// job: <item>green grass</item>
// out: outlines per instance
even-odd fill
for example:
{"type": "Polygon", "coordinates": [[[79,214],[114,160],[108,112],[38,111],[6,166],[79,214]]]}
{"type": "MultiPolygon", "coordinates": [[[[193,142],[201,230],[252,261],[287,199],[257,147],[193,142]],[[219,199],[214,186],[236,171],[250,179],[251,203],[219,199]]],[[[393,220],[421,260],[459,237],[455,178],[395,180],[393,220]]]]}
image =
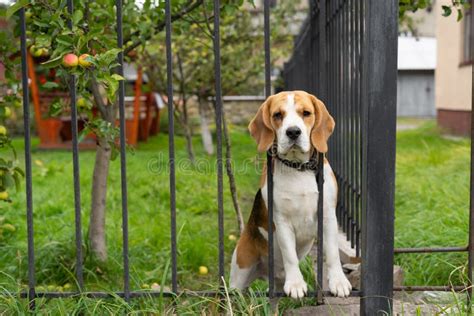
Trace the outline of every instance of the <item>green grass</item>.
{"type": "MultiPolygon", "coordinates": [[[[465,245],[467,241],[469,180],[469,142],[465,140],[450,140],[442,138],[431,121],[417,129],[398,133],[396,195],[396,247],[407,247],[465,245]]],[[[169,191],[167,164],[167,134],[160,134],[127,155],[131,283],[131,290],[146,290],[153,283],[170,285],[170,240],[169,191]]],[[[75,288],[74,207],[72,173],[72,153],[62,151],[39,151],[33,150],[33,199],[35,228],[36,278],[39,289],[64,290],[64,286],[75,288]]],[[[187,163],[183,138],[176,137],[177,178],[178,262],[178,278],[181,289],[203,290],[218,287],[218,231],[217,222],[215,157],[207,157],[202,150],[199,138],[194,140],[198,161],[195,168],[187,163]],[[203,277],[197,273],[200,265],[208,266],[209,274],[203,277]]],[[[107,204],[107,237],[110,257],[106,264],[99,264],[92,259],[85,242],[85,279],[87,290],[119,291],[122,286],[122,251],[120,165],[118,160],[111,163],[107,204]]],[[[13,204],[0,203],[0,218],[16,227],[16,232],[5,232],[0,240],[0,285],[13,293],[26,286],[27,276],[25,205],[25,190],[12,194],[13,204]]],[[[451,271],[453,283],[463,282],[463,268],[467,257],[462,254],[421,255],[405,254],[397,256],[396,262],[404,267],[407,284],[449,284],[451,271]]],[[[258,164],[254,142],[243,128],[233,126],[231,130],[235,171],[241,205],[247,217],[259,181],[258,164]]],[[[95,300],[82,298],[73,300],[42,300],[39,305],[46,304],[48,314],[61,314],[62,310],[85,311],[88,315],[98,308],[97,313],[127,313],[133,310],[166,312],[170,310],[169,300],[147,298],[136,300],[130,305],[121,300],[95,300]]],[[[94,157],[94,151],[80,152],[83,236],[87,235],[91,180],[94,157]]],[[[239,234],[226,181],[225,180],[225,234],[226,270],[228,274],[230,257],[235,244],[228,236],[239,234]]],[[[178,314],[192,313],[205,309],[208,313],[227,307],[227,303],[208,298],[180,299],[178,314]]],[[[233,310],[245,314],[258,314],[269,310],[265,300],[251,295],[233,300],[233,310]]],[[[25,301],[14,297],[0,298],[0,311],[26,311],[25,301]]],[[[281,307],[295,307],[296,302],[284,300],[281,307]]],[[[23,145],[19,138],[14,142],[20,153],[23,145]]],[[[265,291],[266,283],[260,282],[255,286],[265,291]]],[[[307,275],[312,274],[307,261],[304,269],[307,275]]]]}
{"type": "MultiPolygon", "coordinates": [[[[169,262],[170,244],[169,188],[167,164],[167,134],[161,134],[127,155],[131,283],[133,289],[142,288],[144,284],[161,283],[163,267],[169,262]]],[[[176,144],[177,173],[176,177],[178,244],[179,248],[178,275],[181,285],[186,288],[203,289],[216,282],[218,239],[216,195],[215,157],[206,157],[200,149],[199,138],[195,143],[196,153],[199,158],[195,168],[189,165],[184,150],[183,138],[177,137],[176,144]],[[208,266],[210,272],[208,276],[199,276],[197,272],[200,265],[208,266]]],[[[33,151],[33,200],[34,210],[37,284],[44,285],[74,283],[71,273],[74,267],[74,220],[72,170],[71,152],[57,151],[53,152],[33,151]]],[[[118,159],[111,164],[107,202],[107,238],[110,258],[106,265],[98,266],[94,261],[86,261],[85,277],[89,289],[115,289],[121,286],[122,244],[121,213],[120,166],[118,159]]],[[[10,205],[2,203],[1,215],[18,229],[2,243],[3,250],[0,254],[0,270],[23,283],[26,278],[26,237],[24,191],[12,196],[15,202],[10,205]]],[[[241,132],[234,132],[236,170],[238,170],[237,183],[243,208],[248,210],[254,188],[258,186],[258,176],[254,175],[256,169],[250,167],[254,162],[255,154],[247,148],[253,148],[252,140],[241,132]]],[[[90,205],[90,189],[94,155],[93,151],[80,152],[83,236],[87,236],[88,217],[90,205]]],[[[231,252],[236,243],[227,239],[228,234],[237,234],[236,223],[230,199],[225,199],[225,244],[226,254],[231,252]]],[[[84,245],[86,255],[89,260],[88,247],[84,245]]],[[[16,145],[21,148],[22,144],[19,139],[16,145]]],[[[226,185],[225,195],[229,196],[226,185]]],[[[3,283],[7,280],[0,278],[3,283]]]]}
{"type": "MultiPolygon", "coordinates": [[[[433,122],[428,122],[417,129],[399,132],[397,138],[396,200],[395,241],[396,247],[461,246],[467,245],[468,235],[470,144],[468,139],[453,140],[441,137],[433,122]]],[[[397,255],[396,262],[405,269],[405,283],[411,285],[445,285],[451,283],[463,285],[465,275],[464,271],[467,261],[467,254],[445,253],[443,254],[403,254],[397,255]]]]}

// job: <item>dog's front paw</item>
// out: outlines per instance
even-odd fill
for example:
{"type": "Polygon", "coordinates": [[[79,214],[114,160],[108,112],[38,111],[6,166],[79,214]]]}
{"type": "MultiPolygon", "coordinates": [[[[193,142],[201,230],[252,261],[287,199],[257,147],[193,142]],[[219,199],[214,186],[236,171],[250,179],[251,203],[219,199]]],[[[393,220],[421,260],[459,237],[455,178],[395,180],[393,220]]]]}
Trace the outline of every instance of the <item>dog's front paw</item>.
{"type": "Polygon", "coordinates": [[[347,297],[349,296],[352,289],[352,286],[345,275],[341,270],[340,272],[328,273],[329,287],[330,292],[335,296],[340,297],[347,297]]]}
{"type": "Polygon", "coordinates": [[[284,288],[284,292],[289,296],[296,299],[299,298],[303,298],[307,292],[307,285],[305,281],[304,281],[302,277],[298,278],[288,279],[285,281],[284,288]]]}

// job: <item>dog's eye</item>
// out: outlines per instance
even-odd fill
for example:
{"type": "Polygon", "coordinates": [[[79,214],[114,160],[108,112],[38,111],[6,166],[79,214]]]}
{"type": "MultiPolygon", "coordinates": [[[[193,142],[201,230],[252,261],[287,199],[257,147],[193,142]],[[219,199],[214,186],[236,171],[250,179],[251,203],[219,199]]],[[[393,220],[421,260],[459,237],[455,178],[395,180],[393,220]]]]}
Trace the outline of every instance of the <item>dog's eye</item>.
{"type": "Polygon", "coordinates": [[[309,117],[311,114],[311,112],[307,111],[303,111],[303,116],[305,117],[309,117]]]}
{"type": "Polygon", "coordinates": [[[281,112],[277,112],[273,114],[273,118],[276,119],[282,119],[282,114],[281,112]]]}

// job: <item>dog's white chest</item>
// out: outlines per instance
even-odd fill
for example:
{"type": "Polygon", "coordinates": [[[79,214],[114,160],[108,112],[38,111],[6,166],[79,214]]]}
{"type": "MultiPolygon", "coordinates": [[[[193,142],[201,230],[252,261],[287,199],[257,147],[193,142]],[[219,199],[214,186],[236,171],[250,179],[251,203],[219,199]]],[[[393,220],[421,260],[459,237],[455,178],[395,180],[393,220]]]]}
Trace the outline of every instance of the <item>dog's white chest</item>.
{"type": "MultiPolygon", "coordinates": [[[[279,222],[283,222],[291,226],[295,234],[297,244],[311,242],[316,237],[317,217],[318,190],[314,172],[310,171],[306,171],[302,172],[277,163],[275,166],[274,177],[274,189],[273,193],[274,199],[274,221],[278,229],[279,222]]],[[[262,193],[267,204],[267,188],[265,184],[262,193]]]]}

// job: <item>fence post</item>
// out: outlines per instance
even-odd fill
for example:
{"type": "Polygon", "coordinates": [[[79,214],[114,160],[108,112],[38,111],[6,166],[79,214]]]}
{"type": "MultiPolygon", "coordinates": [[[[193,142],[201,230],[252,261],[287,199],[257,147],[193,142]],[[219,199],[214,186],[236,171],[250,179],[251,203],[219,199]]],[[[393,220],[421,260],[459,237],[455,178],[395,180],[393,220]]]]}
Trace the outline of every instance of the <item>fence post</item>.
{"type": "Polygon", "coordinates": [[[394,214],[396,127],[397,61],[398,0],[366,0],[365,5],[365,40],[363,44],[363,85],[362,89],[363,97],[363,118],[362,125],[363,135],[362,214],[363,218],[362,239],[362,263],[361,288],[362,292],[361,307],[361,315],[375,315],[383,311],[390,315],[392,310],[393,278],[394,214]]]}

